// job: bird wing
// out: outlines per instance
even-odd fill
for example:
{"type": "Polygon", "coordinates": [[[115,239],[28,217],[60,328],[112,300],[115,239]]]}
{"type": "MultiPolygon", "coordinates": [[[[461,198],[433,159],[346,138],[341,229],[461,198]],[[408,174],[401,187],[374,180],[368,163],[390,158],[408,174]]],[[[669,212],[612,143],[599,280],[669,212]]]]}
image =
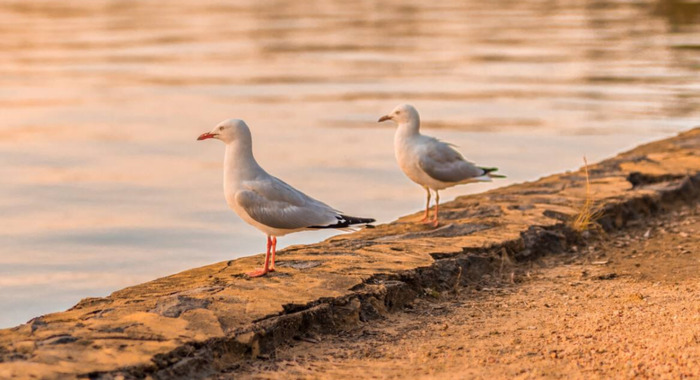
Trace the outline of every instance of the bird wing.
{"type": "Polygon", "coordinates": [[[419,153],[418,163],[421,169],[432,178],[444,182],[458,183],[477,177],[484,175],[485,171],[469,161],[465,160],[463,156],[448,144],[433,138],[425,136],[426,138],[419,153]]]}
{"type": "Polygon", "coordinates": [[[337,223],[338,212],[329,206],[304,194],[286,183],[270,175],[268,178],[245,182],[243,189],[238,191],[235,196],[235,200],[248,214],[254,220],[269,227],[281,229],[299,229],[314,226],[322,226],[337,223]]]}

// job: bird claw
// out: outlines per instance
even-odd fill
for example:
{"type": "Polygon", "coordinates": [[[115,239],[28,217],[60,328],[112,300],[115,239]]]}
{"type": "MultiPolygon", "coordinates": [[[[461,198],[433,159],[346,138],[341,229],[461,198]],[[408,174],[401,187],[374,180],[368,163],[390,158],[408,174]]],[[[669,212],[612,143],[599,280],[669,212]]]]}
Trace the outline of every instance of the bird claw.
{"type": "Polygon", "coordinates": [[[439,223],[438,219],[436,219],[432,221],[432,226],[436,228],[439,226],[439,223]]]}
{"type": "Polygon", "coordinates": [[[251,272],[246,273],[247,276],[251,278],[260,277],[265,275],[269,272],[275,270],[266,269],[262,268],[251,272]]]}

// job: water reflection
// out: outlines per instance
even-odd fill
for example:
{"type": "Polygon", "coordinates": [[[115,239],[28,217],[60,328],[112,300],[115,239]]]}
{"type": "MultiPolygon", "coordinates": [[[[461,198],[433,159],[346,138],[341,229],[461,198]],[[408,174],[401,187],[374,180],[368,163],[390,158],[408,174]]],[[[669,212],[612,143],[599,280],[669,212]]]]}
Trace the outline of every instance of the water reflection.
{"type": "MultiPolygon", "coordinates": [[[[447,190],[445,198],[579,166],[583,153],[593,160],[697,124],[700,111],[698,8],[695,3],[673,0],[638,2],[616,1],[371,1],[240,1],[234,2],[179,0],[163,3],[136,1],[4,1],[0,10],[0,100],[0,178],[0,213],[4,222],[0,239],[0,327],[19,323],[37,314],[68,307],[84,296],[103,295],[118,288],[192,267],[260,251],[262,237],[227,210],[221,191],[221,159],[224,149],[218,144],[196,144],[194,138],[224,118],[245,118],[253,130],[257,158],[274,174],[341,209],[387,221],[422,207],[422,191],[403,177],[393,160],[391,127],[373,122],[400,102],[410,101],[420,108],[427,130],[458,145],[471,160],[501,167],[509,180],[447,190]]],[[[311,242],[330,235],[325,232],[287,236],[279,244],[311,242]]]]}

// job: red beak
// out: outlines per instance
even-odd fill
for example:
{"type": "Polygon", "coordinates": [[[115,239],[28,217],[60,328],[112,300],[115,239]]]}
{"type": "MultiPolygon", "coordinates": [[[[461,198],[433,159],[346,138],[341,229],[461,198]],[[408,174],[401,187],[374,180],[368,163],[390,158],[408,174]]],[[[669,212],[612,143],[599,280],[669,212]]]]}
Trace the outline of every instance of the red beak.
{"type": "Polygon", "coordinates": [[[382,122],[388,120],[392,119],[391,118],[390,116],[386,115],[381,117],[378,119],[378,122],[382,122]]]}
{"type": "Polygon", "coordinates": [[[207,139],[215,137],[217,135],[208,132],[200,135],[197,139],[198,141],[207,139]]]}

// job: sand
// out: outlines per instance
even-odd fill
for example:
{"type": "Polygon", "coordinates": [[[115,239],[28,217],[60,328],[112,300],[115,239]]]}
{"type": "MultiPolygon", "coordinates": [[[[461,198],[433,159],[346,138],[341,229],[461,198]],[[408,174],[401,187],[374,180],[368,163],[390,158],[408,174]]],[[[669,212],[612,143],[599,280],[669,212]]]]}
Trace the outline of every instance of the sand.
{"type": "Polygon", "coordinates": [[[657,218],[640,221],[627,230],[604,236],[585,247],[575,247],[563,254],[511,265],[472,286],[440,294],[426,290],[427,295],[379,322],[370,323],[336,336],[306,336],[268,357],[247,363],[230,373],[214,376],[219,379],[238,378],[274,379],[285,378],[329,379],[334,378],[441,379],[556,378],[579,379],[640,378],[700,378],[700,210],[698,204],[679,208],[657,218]]]}

